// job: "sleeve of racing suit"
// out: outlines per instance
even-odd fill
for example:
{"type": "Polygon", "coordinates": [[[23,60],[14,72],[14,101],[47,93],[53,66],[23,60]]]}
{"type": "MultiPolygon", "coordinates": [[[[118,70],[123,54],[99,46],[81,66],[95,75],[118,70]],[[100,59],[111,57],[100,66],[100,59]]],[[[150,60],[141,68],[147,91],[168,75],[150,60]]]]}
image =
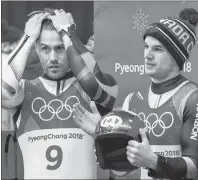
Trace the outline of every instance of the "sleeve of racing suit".
{"type": "Polygon", "coordinates": [[[24,93],[23,91],[21,78],[24,71],[27,59],[32,46],[35,42],[29,38],[29,39],[26,38],[28,37],[24,35],[18,45],[12,52],[9,56],[8,59],[8,63],[4,63],[4,67],[2,69],[2,107],[6,108],[7,109],[14,108],[20,105],[23,101],[24,97],[24,93]]]}
{"type": "Polygon", "coordinates": [[[182,179],[198,178],[198,92],[197,90],[191,94],[188,98],[185,105],[183,116],[183,127],[181,133],[181,139],[182,157],[174,157],[176,158],[165,157],[158,155],[157,169],[154,171],[155,170],[150,170],[149,175],[153,177],[166,178],[177,180],[182,179]]]}
{"type": "Polygon", "coordinates": [[[99,111],[102,115],[112,110],[118,94],[118,86],[116,80],[110,75],[106,73],[103,73],[98,65],[95,60],[93,56],[83,44],[77,36],[75,32],[72,32],[70,38],[72,42],[72,45],[67,48],[68,61],[70,65],[71,69],[81,86],[84,91],[91,99],[95,101],[99,111]]]}

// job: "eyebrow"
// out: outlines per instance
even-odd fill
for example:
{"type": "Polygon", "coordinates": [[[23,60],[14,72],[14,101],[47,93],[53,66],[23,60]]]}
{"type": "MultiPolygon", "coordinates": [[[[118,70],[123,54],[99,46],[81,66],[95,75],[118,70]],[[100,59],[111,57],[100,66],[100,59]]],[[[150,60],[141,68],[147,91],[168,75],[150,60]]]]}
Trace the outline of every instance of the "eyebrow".
{"type": "Polygon", "coordinates": [[[159,48],[164,48],[164,46],[162,45],[155,45],[152,47],[159,48]]]}
{"type": "MultiPolygon", "coordinates": [[[[49,46],[49,45],[44,43],[40,43],[40,46],[49,46]]],[[[64,46],[63,42],[62,44],[59,44],[53,46],[55,47],[60,46],[64,46]]]]}
{"type": "MultiPolygon", "coordinates": [[[[162,45],[151,45],[152,48],[166,48],[162,45]]],[[[146,43],[143,44],[148,46],[150,46],[146,43]]]]}
{"type": "Polygon", "coordinates": [[[41,43],[40,42],[40,46],[49,46],[47,44],[41,43]]]}

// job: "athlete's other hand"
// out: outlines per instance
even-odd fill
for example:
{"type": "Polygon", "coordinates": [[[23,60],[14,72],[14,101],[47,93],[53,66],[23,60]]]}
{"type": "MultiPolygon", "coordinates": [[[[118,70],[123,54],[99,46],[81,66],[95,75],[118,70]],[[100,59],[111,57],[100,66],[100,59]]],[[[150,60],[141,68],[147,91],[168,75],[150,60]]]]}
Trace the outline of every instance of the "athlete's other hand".
{"type": "Polygon", "coordinates": [[[92,136],[94,135],[95,130],[97,123],[101,120],[101,116],[97,109],[97,108],[94,102],[92,101],[91,100],[90,107],[91,108],[93,113],[91,113],[85,109],[82,105],[78,104],[77,103],[73,105],[73,118],[76,124],[83,130],[88,134],[92,136]]]}
{"type": "Polygon", "coordinates": [[[33,15],[35,16],[30,17],[30,19],[26,22],[25,29],[25,34],[29,36],[31,38],[35,40],[39,37],[41,28],[42,21],[50,14],[48,13],[41,13],[37,14],[33,15]]]}
{"type": "Polygon", "coordinates": [[[127,150],[126,155],[127,153],[127,158],[132,165],[139,167],[145,167],[153,169],[155,169],[157,164],[157,155],[153,152],[149,143],[149,141],[146,134],[146,130],[145,129],[141,129],[139,130],[142,140],[142,142],[140,143],[136,141],[132,140],[131,139],[128,143],[127,150]]]}
{"type": "Polygon", "coordinates": [[[57,15],[50,15],[49,18],[50,19],[52,20],[54,26],[59,33],[62,29],[66,31],[67,33],[68,31],[68,26],[69,28],[72,24],[76,24],[74,22],[74,20],[71,14],[72,13],[66,13],[63,9],[57,10],[57,9],[53,12],[57,15]]]}

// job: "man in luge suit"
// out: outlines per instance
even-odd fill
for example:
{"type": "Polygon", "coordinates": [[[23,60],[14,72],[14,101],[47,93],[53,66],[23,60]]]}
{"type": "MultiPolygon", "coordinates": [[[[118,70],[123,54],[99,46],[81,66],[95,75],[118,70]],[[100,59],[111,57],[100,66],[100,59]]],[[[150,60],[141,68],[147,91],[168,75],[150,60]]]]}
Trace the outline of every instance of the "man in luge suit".
{"type": "MultiPolygon", "coordinates": [[[[180,12],[179,18],[168,17],[161,20],[150,25],[145,32],[143,37],[145,45],[144,53],[145,65],[145,73],[151,77],[152,82],[150,87],[140,91],[130,93],[124,101],[122,109],[136,113],[145,124],[149,137],[149,141],[144,130],[140,129],[140,134],[142,138],[142,143],[136,141],[130,140],[126,149],[127,159],[131,164],[140,168],[133,172],[129,172],[127,176],[121,178],[134,179],[150,179],[154,178],[179,180],[182,179],[189,179],[198,178],[198,85],[181,75],[184,64],[189,57],[190,52],[197,41],[195,28],[198,22],[198,13],[195,9],[187,8],[180,12]],[[137,177],[137,171],[139,171],[139,177],[137,177]]],[[[94,112],[93,114],[87,111],[79,105],[74,105],[74,119],[79,126],[86,132],[87,130],[91,131],[89,127],[85,122],[95,118],[98,122],[100,118],[99,113],[94,112]]],[[[119,175],[115,170],[114,174],[119,175]]]]}
{"type": "MultiPolygon", "coordinates": [[[[17,127],[17,139],[22,152],[24,165],[24,179],[96,179],[96,162],[93,147],[93,140],[91,132],[87,134],[78,127],[73,120],[72,111],[73,104],[78,103],[82,105],[86,109],[90,110],[90,103],[92,110],[99,110],[102,116],[112,110],[114,104],[118,93],[118,87],[116,81],[111,75],[103,73],[97,64],[92,55],[85,47],[75,33],[75,24],[72,15],[62,10],[45,9],[44,11],[33,12],[25,27],[25,34],[21,41],[15,50],[11,53],[9,63],[4,66],[2,70],[2,106],[6,108],[11,109],[20,115],[16,123],[17,127]],[[28,54],[34,44],[43,69],[43,74],[37,78],[31,81],[21,79],[27,60],[28,54]],[[92,103],[90,101],[95,101],[96,105],[92,103]]],[[[95,122],[89,125],[95,126],[95,122]]]]}

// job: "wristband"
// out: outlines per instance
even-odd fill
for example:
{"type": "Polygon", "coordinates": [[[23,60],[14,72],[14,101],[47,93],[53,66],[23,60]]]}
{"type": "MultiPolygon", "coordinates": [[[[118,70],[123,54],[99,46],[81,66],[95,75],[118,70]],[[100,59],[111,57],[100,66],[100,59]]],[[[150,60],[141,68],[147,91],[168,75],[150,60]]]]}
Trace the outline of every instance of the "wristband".
{"type": "Polygon", "coordinates": [[[76,27],[75,24],[73,24],[69,27],[64,27],[60,30],[62,31],[59,31],[59,32],[62,38],[66,33],[70,38],[72,35],[72,33],[76,31],[76,27]]]}
{"type": "Polygon", "coordinates": [[[156,178],[166,178],[174,180],[180,180],[186,177],[187,170],[187,166],[184,159],[181,157],[173,157],[175,158],[166,157],[159,155],[158,154],[158,159],[157,166],[156,170],[149,169],[148,176],[150,176],[156,178]]]}

